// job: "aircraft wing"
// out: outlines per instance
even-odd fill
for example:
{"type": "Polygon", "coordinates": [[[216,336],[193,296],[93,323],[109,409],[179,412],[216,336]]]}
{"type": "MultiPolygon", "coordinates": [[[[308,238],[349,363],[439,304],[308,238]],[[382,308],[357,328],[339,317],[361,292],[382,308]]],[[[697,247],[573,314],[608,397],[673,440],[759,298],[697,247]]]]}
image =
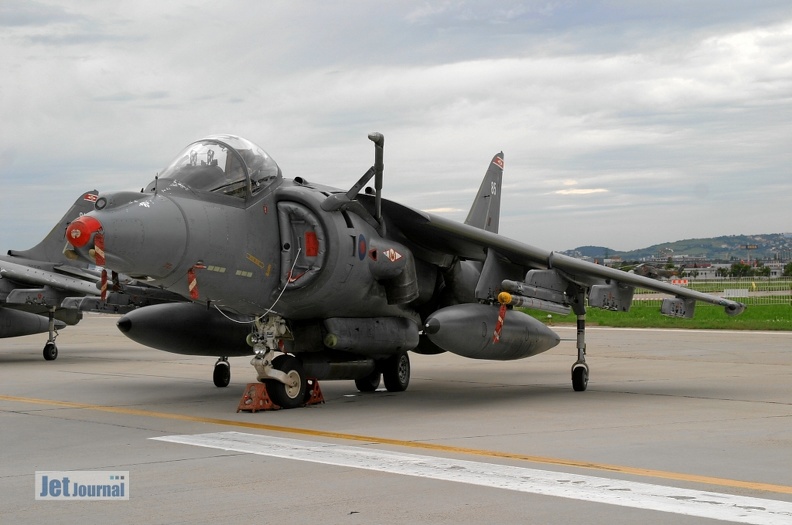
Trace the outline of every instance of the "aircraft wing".
{"type": "Polygon", "coordinates": [[[84,312],[91,312],[117,314],[123,314],[142,307],[165,303],[186,302],[184,297],[174,292],[135,281],[132,283],[121,283],[116,287],[111,285],[105,301],[98,296],[78,297],[68,297],[62,301],[61,307],[74,309],[84,312]]]}
{"type": "Polygon", "coordinates": [[[47,286],[62,291],[84,295],[99,295],[99,291],[95,282],[87,281],[83,279],[50,271],[43,270],[29,266],[12,262],[5,260],[0,260],[0,277],[9,279],[19,284],[28,284],[34,286],[47,286]]]}
{"type": "Polygon", "coordinates": [[[691,317],[695,300],[723,306],[728,315],[736,315],[742,312],[746,306],[741,303],[638,275],[581,260],[519,242],[500,235],[425,212],[418,211],[392,201],[383,200],[383,211],[388,220],[389,226],[397,228],[410,242],[418,245],[421,250],[451,254],[464,259],[486,261],[489,251],[494,252],[498,257],[525,269],[554,270],[564,280],[589,290],[589,302],[591,306],[627,310],[632,299],[632,289],[639,287],[674,295],[676,299],[664,301],[663,313],[674,316],[691,317]]]}

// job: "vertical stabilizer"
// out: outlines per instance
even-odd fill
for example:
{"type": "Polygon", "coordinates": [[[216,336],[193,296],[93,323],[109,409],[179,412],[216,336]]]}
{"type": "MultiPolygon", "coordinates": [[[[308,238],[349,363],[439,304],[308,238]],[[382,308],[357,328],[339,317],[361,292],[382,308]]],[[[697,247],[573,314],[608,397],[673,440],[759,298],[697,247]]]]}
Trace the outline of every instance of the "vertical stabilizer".
{"type": "Polygon", "coordinates": [[[97,189],[81,194],[72,206],[41,242],[32,248],[23,251],[9,250],[8,255],[38,261],[43,261],[55,263],[67,263],[74,266],[88,266],[77,261],[70,261],[64,256],[63,251],[65,244],[65,232],[68,225],[79,216],[93,210],[98,194],[97,189]]]}
{"type": "Polygon", "coordinates": [[[493,157],[465,222],[467,224],[497,234],[499,225],[500,203],[501,199],[500,195],[504,162],[504,155],[502,151],[493,157]]]}

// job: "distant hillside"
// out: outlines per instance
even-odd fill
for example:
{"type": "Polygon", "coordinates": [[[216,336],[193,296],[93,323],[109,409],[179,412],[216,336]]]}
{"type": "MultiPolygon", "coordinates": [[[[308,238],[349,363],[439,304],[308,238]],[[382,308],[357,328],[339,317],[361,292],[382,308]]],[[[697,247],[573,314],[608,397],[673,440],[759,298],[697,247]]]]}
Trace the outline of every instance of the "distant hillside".
{"type": "Polygon", "coordinates": [[[578,257],[585,257],[595,259],[602,259],[611,257],[614,254],[620,254],[626,252],[618,252],[609,248],[601,246],[582,246],[566,252],[564,253],[573,254],[578,257]]]}
{"type": "Polygon", "coordinates": [[[653,245],[646,248],[624,252],[600,246],[582,246],[566,252],[578,257],[588,257],[598,259],[620,257],[624,260],[638,260],[658,257],[663,258],[682,255],[693,256],[701,256],[711,261],[720,260],[724,261],[746,259],[750,256],[751,259],[768,260],[780,259],[785,260],[792,260],[792,234],[778,234],[744,235],[735,235],[698,239],[690,239],[653,245]],[[750,250],[745,247],[750,246],[750,250]]]}

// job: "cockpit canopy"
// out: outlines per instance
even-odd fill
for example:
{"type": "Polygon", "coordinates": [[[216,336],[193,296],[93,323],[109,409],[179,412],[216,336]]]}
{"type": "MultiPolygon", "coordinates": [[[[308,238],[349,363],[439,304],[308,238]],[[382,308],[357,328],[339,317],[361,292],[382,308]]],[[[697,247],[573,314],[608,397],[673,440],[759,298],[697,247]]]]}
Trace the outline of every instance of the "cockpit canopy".
{"type": "Polygon", "coordinates": [[[281,177],[281,170],[275,161],[260,147],[241,137],[230,135],[213,135],[190,144],[184,149],[158,177],[169,181],[153,181],[145,191],[154,191],[156,183],[164,191],[173,186],[185,187],[191,190],[217,193],[244,199],[259,192],[281,177]]]}

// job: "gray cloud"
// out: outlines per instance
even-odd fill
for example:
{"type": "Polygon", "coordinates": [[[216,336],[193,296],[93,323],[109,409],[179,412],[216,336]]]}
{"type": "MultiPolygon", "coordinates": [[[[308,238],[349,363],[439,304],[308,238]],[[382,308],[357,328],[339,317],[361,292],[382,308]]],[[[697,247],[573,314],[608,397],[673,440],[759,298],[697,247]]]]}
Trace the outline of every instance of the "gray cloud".
{"type": "Polygon", "coordinates": [[[373,161],[366,133],[376,130],[386,134],[386,196],[420,208],[447,210],[449,216],[462,221],[490,157],[503,149],[506,158],[503,233],[552,250],[597,243],[624,250],[676,238],[788,230],[792,213],[788,210],[792,125],[792,13],[786,2],[669,2],[648,6],[616,2],[363,2],[236,2],[220,6],[211,2],[142,2],[117,7],[103,2],[39,3],[9,1],[0,5],[1,89],[0,177],[5,187],[0,201],[6,221],[20,224],[0,231],[0,248],[24,248],[47,231],[83,190],[140,189],[187,143],[217,131],[239,134],[259,143],[280,163],[285,173],[347,188],[373,161]],[[31,214],[30,198],[43,203],[31,214]]]}

